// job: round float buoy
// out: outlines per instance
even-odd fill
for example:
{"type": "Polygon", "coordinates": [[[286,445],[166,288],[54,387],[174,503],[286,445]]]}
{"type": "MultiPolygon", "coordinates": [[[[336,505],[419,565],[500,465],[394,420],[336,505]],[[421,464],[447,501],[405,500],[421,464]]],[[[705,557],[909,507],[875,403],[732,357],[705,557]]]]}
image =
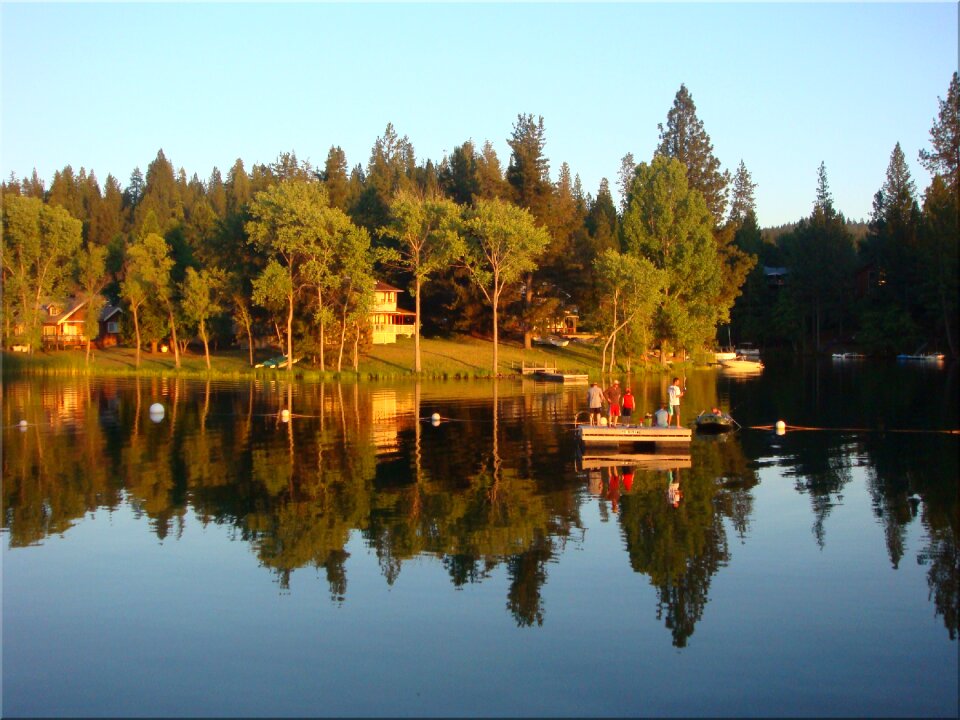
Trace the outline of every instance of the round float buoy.
{"type": "Polygon", "coordinates": [[[778,420],[775,425],[775,431],[777,435],[784,435],[786,431],[786,423],[782,420],[778,420]]]}
{"type": "Polygon", "coordinates": [[[28,426],[28,422],[24,419],[23,419],[19,421],[19,427],[21,431],[25,431],[26,430],[28,426]]]}
{"type": "Polygon", "coordinates": [[[431,419],[431,425],[435,427],[439,427],[440,423],[440,419],[431,419]]]}
{"type": "Polygon", "coordinates": [[[431,416],[431,422],[435,424],[439,424],[441,418],[440,414],[435,412],[431,416]]]}
{"type": "Polygon", "coordinates": [[[599,420],[600,427],[601,426],[607,426],[608,422],[607,418],[603,417],[602,416],[599,420]]]}
{"type": "Polygon", "coordinates": [[[288,422],[290,418],[290,411],[287,409],[282,409],[280,415],[282,423],[283,422],[288,422]]]}
{"type": "Polygon", "coordinates": [[[163,405],[159,403],[155,403],[150,406],[149,411],[150,418],[153,422],[157,423],[163,420],[165,413],[165,409],[163,405]]]}

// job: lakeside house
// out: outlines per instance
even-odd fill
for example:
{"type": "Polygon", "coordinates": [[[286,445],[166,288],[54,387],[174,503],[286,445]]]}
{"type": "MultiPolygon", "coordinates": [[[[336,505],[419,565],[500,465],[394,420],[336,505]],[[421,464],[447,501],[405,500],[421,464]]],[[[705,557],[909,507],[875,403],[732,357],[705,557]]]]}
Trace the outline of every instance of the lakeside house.
{"type": "Polygon", "coordinates": [[[398,336],[412,337],[415,330],[415,313],[397,308],[397,296],[402,290],[381,281],[377,281],[373,308],[371,309],[369,318],[372,334],[372,344],[391,344],[396,342],[398,336]]]}
{"type": "MultiPolygon", "coordinates": [[[[77,301],[71,299],[63,301],[52,301],[43,306],[45,314],[41,324],[41,343],[43,347],[66,348],[82,346],[88,341],[83,328],[87,318],[87,304],[85,300],[77,301]]],[[[98,335],[94,340],[100,348],[118,345],[120,334],[120,315],[123,311],[117,306],[107,304],[101,309],[98,321],[98,335]]]]}

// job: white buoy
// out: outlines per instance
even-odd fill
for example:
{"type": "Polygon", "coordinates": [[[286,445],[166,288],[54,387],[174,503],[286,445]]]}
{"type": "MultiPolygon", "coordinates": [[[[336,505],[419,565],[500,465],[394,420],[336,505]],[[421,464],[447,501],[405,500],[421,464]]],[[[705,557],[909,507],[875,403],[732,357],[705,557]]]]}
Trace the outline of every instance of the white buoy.
{"type": "Polygon", "coordinates": [[[290,412],[288,409],[285,409],[281,410],[281,421],[284,422],[288,422],[290,418],[290,412]]]}
{"type": "Polygon", "coordinates": [[[435,427],[439,427],[440,423],[440,419],[431,419],[431,425],[435,427]]]}
{"type": "Polygon", "coordinates": [[[786,431],[786,423],[782,420],[778,420],[775,425],[775,431],[777,435],[784,435],[786,431]]]}
{"type": "Polygon", "coordinates": [[[435,424],[439,424],[441,418],[440,414],[435,412],[431,416],[431,422],[435,424]]]}
{"type": "Polygon", "coordinates": [[[24,419],[23,419],[19,421],[19,427],[21,431],[26,431],[26,430],[28,426],[28,422],[24,419]]]}
{"type": "Polygon", "coordinates": [[[163,405],[159,403],[155,403],[150,406],[149,410],[149,414],[150,418],[153,422],[158,423],[163,420],[165,413],[165,409],[163,405]]]}
{"type": "Polygon", "coordinates": [[[607,426],[608,422],[607,418],[604,417],[600,417],[599,422],[600,426],[607,426]]]}

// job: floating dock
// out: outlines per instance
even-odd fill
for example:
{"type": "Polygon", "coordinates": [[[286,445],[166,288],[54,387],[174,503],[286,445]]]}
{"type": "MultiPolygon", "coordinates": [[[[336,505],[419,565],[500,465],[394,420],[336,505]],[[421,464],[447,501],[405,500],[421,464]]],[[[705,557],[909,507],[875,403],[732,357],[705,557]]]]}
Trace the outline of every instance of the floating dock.
{"type": "Polygon", "coordinates": [[[578,440],[585,446],[624,446],[647,445],[656,447],[665,446],[689,445],[692,439],[693,432],[690,428],[676,427],[653,427],[641,425],[622,425],[612,426],[578,425],[575,430],[578,440]]]}

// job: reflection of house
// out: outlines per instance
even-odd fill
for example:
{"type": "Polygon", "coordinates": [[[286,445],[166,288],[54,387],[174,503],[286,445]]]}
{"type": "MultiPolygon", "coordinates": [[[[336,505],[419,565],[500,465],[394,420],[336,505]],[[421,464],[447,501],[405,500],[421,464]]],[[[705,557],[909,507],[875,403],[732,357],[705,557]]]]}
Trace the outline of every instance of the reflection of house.
{"type": "MultiPolygon", "coordinates": [[[[66,302],[51,302],[44,307],[46,314],[42,321],[41,334],[42,344],[46,346],[63,347],[77,346],[86,343],[87,339],[84,330],[87,314],[86,301],[68,301],[66,302]]],[[[99,345],[104,346],[116,345],[119,338],[119,323],[120,307],[105,305],[101,311],[98,321],[99,331],[96,340],[99,345]]]]}
{"type": "Polygon", "coordinates": [[[413,337],[415,325],[415,313],[397,308],[397,294],[403,291],[378,280],[376,285],[374,304],[370,314],[370,320],[373,344],[387,344],[396,342],[397,336],[402,335],[408,337],[413,337]]]}
{"type": "Polygon", "coordinates": [[[371,393],[370,398],[371,405],[370,414],[373,440],[378,455],[395,451],[399,449],[399,432],[401,425],[408,426],[412,421],[417,422],[414,416],[415,404],[413,397],[409,395],[398,397],[395,390],[376,390],[371,393]]]}

